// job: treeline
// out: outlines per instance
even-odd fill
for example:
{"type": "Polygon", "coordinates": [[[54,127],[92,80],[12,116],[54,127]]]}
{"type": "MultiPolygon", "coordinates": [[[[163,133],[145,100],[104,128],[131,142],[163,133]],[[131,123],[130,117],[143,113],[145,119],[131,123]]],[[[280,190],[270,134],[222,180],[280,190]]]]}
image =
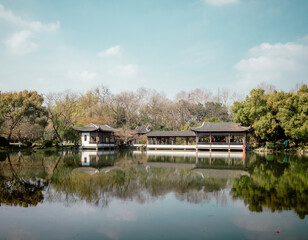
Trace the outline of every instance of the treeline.
{"type": "Polygon", "coordinates": [[[44,95],[26,90],[21,92],[1,92],[0,97],[0,112],[1,136],[5,137],[9,142],[14,141],[49,139],[61,142],[66,141],[79,142],[79,136],[71,127],[76,126],[82,126],[91,123],[107,124],[115,128],[132,129],[142,125],[147,125],[156,130],[187,130],[191,126],[199,125],[204,121],[232,121],[239,122],[246,126],[251,125],[255,130],[253,135],[257,141],[267,141],[288,138],[298,141],[307,141],[307,113],[308,109],[307,98],[307,86],[303,85],[297,92],[277,92],[273,86],[264,85],[261,89],[253,89],[247,98],[239,102],[240,96],[226,89],[218,90],[216,94],[206,89],[197,89],[187,92],[183,91],[177,94],[173,100],[167,98],[165,94],[153,90],[141,88],[136,91],[127,91],[116,94],[112,93],[107,87],[101,86],[90,90],[85,93],[69,91],[44,95]]]}
{"type": "Polygon", "coordinates": [[[174,100],[170,100],[164,93],[160,93],[156,91],[142,88],[134,92],[129,91],[113,94],[106,86],[101,86],[83,93],[79,93],[71,91],[66,91],[62,93],[55,93],[44,95],[32,92],[26,90],[21,92],[1,92],[0,109],[1,134],[9,140],[19,141],[25,139],[33,141],[39,139],[56,139],[60,142],[67,140],[74,141],[78,141],[79,137],[71,126],[82,126],[91,123],[107,124],[115,128],[133,129],[142,125],[149,125],[152,129],[161,130],[182,130],[186,123],[195,124],[201,122],[207,119],[211,119],[223,121],[231,121],[231,115],[227,105],[236,95],[231,96],[228,90],[222,90],[215,95],[210,91],[203,89],[198,89],[188,92],[181,92],[177,94],[174,100]]]}

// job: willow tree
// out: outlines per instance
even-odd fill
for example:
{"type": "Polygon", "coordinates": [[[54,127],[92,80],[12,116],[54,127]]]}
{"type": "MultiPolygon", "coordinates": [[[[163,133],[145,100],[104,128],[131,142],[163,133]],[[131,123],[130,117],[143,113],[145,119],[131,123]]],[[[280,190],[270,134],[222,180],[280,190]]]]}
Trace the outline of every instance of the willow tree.
{"type": "Polygon", "coordinates": [[[9,143],[12,136],[13,131],[21,122],[26,121],[33,123],[39,118],[46,114],[45,108],[42,106],[44,98],[35,91],[29,91],[26,90],[18,92],[5,92],[0,94],[0,115],[4,122],[5,127],[7,131],[7,139],[9,143]]]}

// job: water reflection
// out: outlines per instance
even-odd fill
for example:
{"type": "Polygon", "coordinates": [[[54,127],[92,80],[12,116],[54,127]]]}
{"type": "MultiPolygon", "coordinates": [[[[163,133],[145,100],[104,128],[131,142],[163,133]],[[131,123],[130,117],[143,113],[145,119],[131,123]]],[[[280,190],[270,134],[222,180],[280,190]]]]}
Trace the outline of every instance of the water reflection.
{"type": "Polygon", "coordinates": [[[146,152],[134,151],[82,151],[52,152],[42,151],[36,153],[32,152],[12,153],[0,154],[0,184],[1,188],[0,199],[0,204],[25,206],[35,206],[39,203],[48,202],[64,202],[69,205],[83,200],[94,206],[107,207],[115,199],[134,201],[142,204],[166,197],[169,193],[173,193],[177,200],[192,203],[208,202],[212,199],[226,204],[230,189],[233,201],[241,200],[248,206],[250,211],[262,212],[264,208],[273,211],[293,210],[301,219],[307,215],[308,180],[307,175],[307,158],[293,155],[262,155],[237,153],[197,152],[168,152],[150,151],[146,152]]]}
{"type": "Polygon", "coordinates": [[[270,157],[258,158],[250,169],[251,176],[242,176],[238,179],[235,179],[231,193],[234,199],[243,199],[244,203],[248,205],[250,210],[254,212],[262,212],[264,208],[268,208],[273,212],[287,210],[294,210],[302,220],[307,215],[308,211],[308,187],[307,164],[307,159],[303,158],[294,158],[290,161],[291,156],[277,156],[273,160],[271,155],[270,157]],[[272,160],[266,160],[266,158],[270,159],[272,160]]]}
{"type": "Polygon", "coordinates": [[[2,154],[2,159],[5,155],[5,159],[7,159],[7,168],[9,168],[8,174],[0,174],[0,205],[5,204],[11,206],[16,206],[18,205],[23,207],[34,206],[43,201],[44,197],[42,192],[48,184],[48,180],[41,178],[38,179],[34,177],[24,177],[21,172],[21,166],[23,162],[27,161],[22,155],[20,151],[11,162],[11,154],[2,154]]]}

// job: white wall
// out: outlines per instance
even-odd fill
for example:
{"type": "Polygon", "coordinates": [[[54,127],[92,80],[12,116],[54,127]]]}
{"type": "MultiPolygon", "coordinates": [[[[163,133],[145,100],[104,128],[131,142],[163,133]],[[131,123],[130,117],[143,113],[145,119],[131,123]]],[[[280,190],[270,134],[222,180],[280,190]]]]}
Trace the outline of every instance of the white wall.
{"type": "Polygon", "coordinates": [[[114,147],[117,145],[113,144],[98,144],[98,145],[95,143],[90,143],[90,132],[82,132],[81,135],[82,139],[81,137],[81,147],[84,148],[91,148],[95,149],[96,147],[100,148],[107,147],[114,147]],[[84,136],[87,136],[87,140],[85,142],[84,140],[84,136]]]}

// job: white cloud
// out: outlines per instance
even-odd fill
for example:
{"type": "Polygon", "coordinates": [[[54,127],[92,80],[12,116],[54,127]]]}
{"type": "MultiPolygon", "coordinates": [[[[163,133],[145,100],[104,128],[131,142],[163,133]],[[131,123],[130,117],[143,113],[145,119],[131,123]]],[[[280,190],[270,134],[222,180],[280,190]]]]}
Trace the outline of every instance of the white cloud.
{"type": "Polygon", "coordinates": [[[94,72],[90,72],[85,70],[83,71],[75,71],[69,70],[68,73],[68,77],[74,80],[80,80],[86,82],[90,81],[96,77],[98,75],[94,72]]]}
{"type": "Polygon", "coordinates": [[[98,53],[99,58],[100,57],[111,56],[120,55],[121,53],[121,48],[118,44],[117,46],[111,47],[105,50],[98,53]]]}
{"type": "Polygon", "coordinates": [[[285,44],[279,43],[274,44],[264,43],[258,46],[251,48],[248,53],[248,58],[240,60],[235,66],[235,70],[237,71],[237,85],[246,88],[252,88],[263,82],[275,85],[276,84],[282,87],[302,81],[307,81],[308,68],[306,67],[308,63],[308,44],[301,44],[294,42],[290,42],[285,44]]]}
{"type": "Polygon", "coordinates": [[[138,65],[129,64],[127,65],[119,65],[113,68],[109,71],[109,74],[118,77],[130,77],[136,74],[137,73],[139,68],[138,65]]]}
{"type": "Polygon", "coordinates": [[[39,21],[27,21],[18,16],[15,15],[12,11],[5,9],[5,7],[1,5],[0,6],[0,19],[3,19],[7,21],[18,25],[22,27],[28,28],[35,31],[53,31],[57,30],[60,26],[60,22],[58,20],[57,22],[48,24],[44,24],[39,21]]]}
{"type": "Polygon", "coordinates": [[[8,39],[4,41],[5,46],[14,54],[17,55],[24,55],[33,52],[37,47],[38,46],[29,39],[31,38],[32,34],[33,33],[27,30],[23,30],[14,34],[8,39]]]}
{"type": "Polygon", "coordinates": [[[203,0],[203,2],[207,3],[212,5],[219,6],[230,4],[234,4],[239,2],[239,0],[203,0]]]}

